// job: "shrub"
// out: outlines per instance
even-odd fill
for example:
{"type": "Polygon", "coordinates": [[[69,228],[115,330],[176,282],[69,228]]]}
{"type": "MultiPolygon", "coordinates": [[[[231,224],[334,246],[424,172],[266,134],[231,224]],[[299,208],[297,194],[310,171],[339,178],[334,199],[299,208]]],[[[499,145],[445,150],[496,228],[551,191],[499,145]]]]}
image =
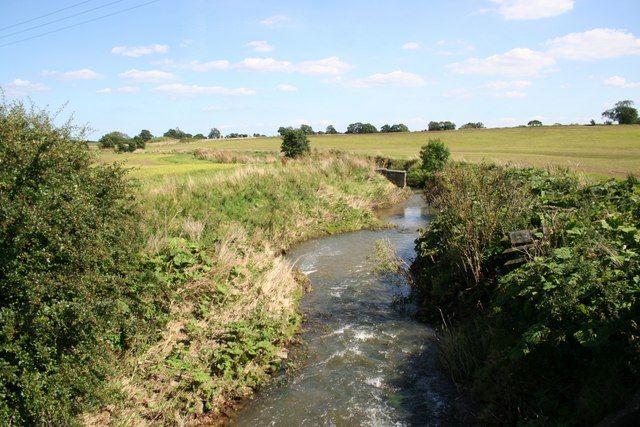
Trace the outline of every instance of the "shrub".
{"type": "Polygon", "coordinates": [[[435,173],[443,170],[450,156],[450,151],[440,139],[430,139],[427,144],[421,148],[420,155],[422,163],[422,169],[428,174],[432,175],[435,173]]]}
{"type": "Polygon", "coordinates": [[[309,142],[307,136],[303,130],[299,129],[284,129],[282,133],[282,137],[281,152],[287,157],[295,158],[301,156],[310,152],[309,142]]]}
{"type": "Polygon", "coordinates": [[[111,148],[117,150],[119,146],[128,145],[130,137],[124,133],[116,131],[105,134],[99,139],[98,143],[101,148],[111,148]]]}
{"type": "Polygon", "coordinates": [[[136,283],[138,231],[131,187],[119,166],[106,166],[93,162],[89,148],[83,140],[83,130],[68,124],[56,128],[47,112],[25,108],[21,101],[0,104],[0,260],[0,281],[2,288],[0,303],[0,419],[4,425],[68,425],[75,414],[99,398],[101,381],[106,376],[110,351],[125,348],[130,342],[133,332],[131,318],[143,289],[136,283]]]}

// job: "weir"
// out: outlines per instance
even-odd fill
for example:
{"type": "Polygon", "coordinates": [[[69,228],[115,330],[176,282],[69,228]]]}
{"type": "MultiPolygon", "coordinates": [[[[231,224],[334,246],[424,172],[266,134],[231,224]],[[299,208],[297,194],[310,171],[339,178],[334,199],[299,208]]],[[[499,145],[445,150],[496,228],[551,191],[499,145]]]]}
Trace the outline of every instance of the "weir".
{"type": "Polygon", "coordinates": [[[395,170],[384,168],[377,168],[376,171],[384,176],[398,187],[403,188],[407,186],[406,179],[406,171],[402,170],[395,170]]]}

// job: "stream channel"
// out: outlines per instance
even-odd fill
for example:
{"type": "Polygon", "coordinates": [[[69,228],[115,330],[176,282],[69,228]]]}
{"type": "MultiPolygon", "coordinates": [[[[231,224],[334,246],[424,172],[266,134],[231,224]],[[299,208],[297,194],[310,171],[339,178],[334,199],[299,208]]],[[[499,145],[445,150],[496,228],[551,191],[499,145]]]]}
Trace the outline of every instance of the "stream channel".
{"type": "Polygon", "coordinates": [[[302,344],[292,350],[299,367],[284,374],[271,386],[260,392],[229,421],[232,426],[287,426],[310,425],[347,426],[358,425],[458,425],[453,416],[456,397],[455,388],[439,369],[434,330],[413,318],[416,308],[406,297],[411,293],[408,284],[401,275],[375,272],[375,243],[380,239],[390,240],[401,258],[410,263],[415,256],[414,243],[419,231],[428,221],[426,204],[421,195],[416,193],[402,204],[378,213],[381,218],[396,227],[377,231],[367,230],[326,237],[306,242],[296,247],[287,255],[310,279],[312,290],[302,298],[301,307],[305,320],[301,336],[302,344]]]}

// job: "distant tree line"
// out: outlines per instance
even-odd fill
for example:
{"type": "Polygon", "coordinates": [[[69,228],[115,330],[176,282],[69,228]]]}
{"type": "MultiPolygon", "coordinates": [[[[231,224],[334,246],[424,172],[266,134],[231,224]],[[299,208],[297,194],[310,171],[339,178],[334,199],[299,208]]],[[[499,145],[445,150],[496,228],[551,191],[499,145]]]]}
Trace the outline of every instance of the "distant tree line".
{"type": "Polygon", "coordinates": [[[101,148],[111,148],[118,152],[132,152],[138,149],[144,149],[147,142],[153,138],[153,136],[149,130],[143,129],[140,133],[132,138],[123,132],[115,131],[106,134],[99,139],[98,143],[101,148]]]}

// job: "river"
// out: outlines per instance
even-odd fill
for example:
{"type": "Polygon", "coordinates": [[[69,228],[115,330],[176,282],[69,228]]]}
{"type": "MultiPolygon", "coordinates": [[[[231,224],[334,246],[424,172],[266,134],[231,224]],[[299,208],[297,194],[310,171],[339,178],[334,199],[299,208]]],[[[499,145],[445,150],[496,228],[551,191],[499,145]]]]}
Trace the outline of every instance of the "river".
{"type": "Polygon", "coordinates": [[[298,246],[287,255],[310,279],[312,289],[302,300],[301,307],[305,320],[301,337],[302,344],[292,351],[297,354],[297,369],[282,375],[274,385],[259,393],[242,408],[230,422],[233,426],[362,425],[455,425],[455,388],[439,370],[434,330],[413,318],[415,306],[407,300],[409,286],[401,275],[375,273],[375,241],[385,238],[394,245],[399,256],[410,263],[415,254],[414,241],[420,228],[428,221],[424,199],[417,193],[402,204],[380,213],[381,217],[397,227],[378,231],[368,230],[316,239],[298,246]]]}

